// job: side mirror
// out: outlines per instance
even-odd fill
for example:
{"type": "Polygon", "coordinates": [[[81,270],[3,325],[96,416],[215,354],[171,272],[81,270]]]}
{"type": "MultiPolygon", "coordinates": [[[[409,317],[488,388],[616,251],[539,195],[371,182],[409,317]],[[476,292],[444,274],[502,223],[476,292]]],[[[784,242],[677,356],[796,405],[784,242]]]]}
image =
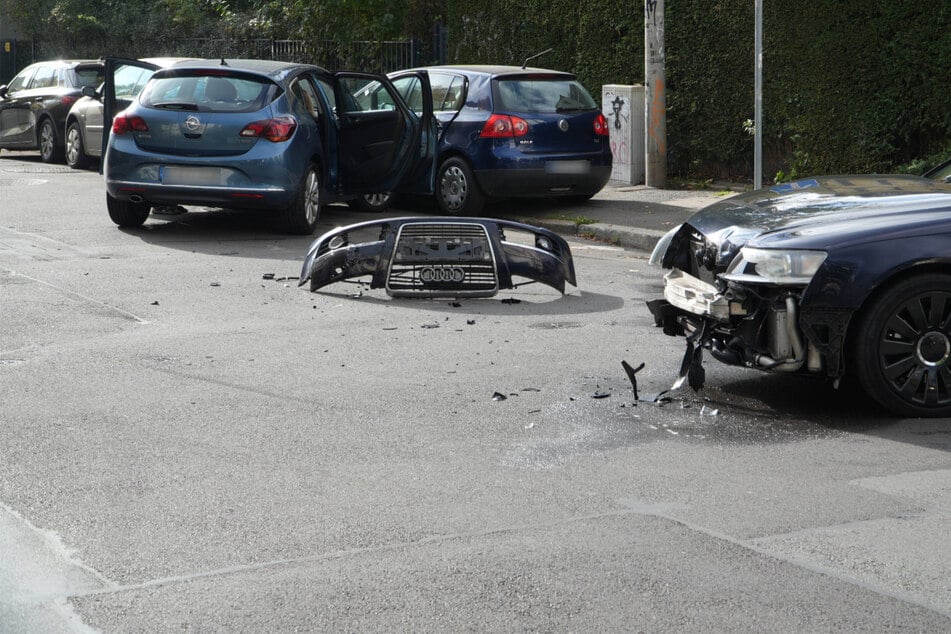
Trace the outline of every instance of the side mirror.
{"type": "Polygon", "coordinates": [[[8,87],[5,83],[4,85],[0,86],[0,98],[5,98],[8,93],[8,87]]]}
{"type": "Polygon", "coordinates": [[[98,92],[95,87],[89,86],[83,86],[81,90],[83,96],[98,99],[98,92]]]}

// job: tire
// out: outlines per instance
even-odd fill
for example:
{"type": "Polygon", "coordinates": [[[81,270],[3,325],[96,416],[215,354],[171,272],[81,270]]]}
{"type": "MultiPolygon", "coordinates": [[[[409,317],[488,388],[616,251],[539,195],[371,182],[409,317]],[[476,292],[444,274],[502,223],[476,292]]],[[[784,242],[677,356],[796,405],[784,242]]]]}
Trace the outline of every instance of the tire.
{"type": "Polygon", "coordinates": [[[139,203],[134,203],[130,201],[116,199],[107,193],[107,207],[109,215],[113,222],[120,227],[139,227],[145,222],[149,215],[151,207],[149,203],[145,202],[139,203]]]}
{"type": "Polygon", "coordinates": [[[322,204],[321,181],[320,173],[316,164],[310,163],[303,177],[292,205],[285,211],[284,224],[286,232],[298,235],[307,235],[313,233],[317,225],[321,212],[322,204]]]}
{"type": "Polygon", "coordinates": [[[942,417],[951,415],[951,275],[931,273],[905,279],[890,287],[873,301],[857,324],[854,348],[855,373],[865,393],[893,413],[911,417],[942,417]]]}
{"type": "Polygon", "coordinates": [[[38,147],[40,151],[41,161],[48,163],[61,162],[63,159],[63,148],[59,147],[57,143],[57,135],[52,120],[48,118],[44,118],[40,125],[38,132],[37,141],[38,147]]]}
{"type": "Polygon", "coordinates": [[[66,133],[65,146],[65,157],[67,165],[73,169],[84,169],[89,165],[89,160],[86,154],[81,130],[78,122],[74,122],[69,125],[66,133]]]}
{"type": "Polygon", "coordinates": [[[353,209],[358,211],[372,213],[379,213],[384,211],[390,207],[393,197],[389,191],[384,193],[371,194],[355,199],[347,201],[349,206],[353,209]]]}
{"type": "Polygon", "coordinates": [[[452,157],[443,162],[437,171],[435,196],[438,206],[443,213],[450,215],[476,215],[481,212],[485,204],[485,197],[476,183],[472,172],[468,164],[460,158],[452,157]]]}

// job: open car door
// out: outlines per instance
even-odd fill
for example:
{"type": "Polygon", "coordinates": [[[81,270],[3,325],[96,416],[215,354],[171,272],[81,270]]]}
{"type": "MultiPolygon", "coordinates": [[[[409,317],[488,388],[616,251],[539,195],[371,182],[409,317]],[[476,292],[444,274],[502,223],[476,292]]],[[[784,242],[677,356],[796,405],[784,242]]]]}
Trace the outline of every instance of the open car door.
{"type": "Polygon", "coordinates": [[[131,101],[141,88],[141,80],[159,68],[157,65],[139,60],[120,58],[105,58],[104,81],[99,97],[102,103],[102,124],[101,155],[102,159],[99,164],[99,172],[103,173],[107,147],[113,120],[116,114],[128,107],[131,101]],[[127,80],[140,83],[125,86],[127,80]]]}
{"type": "MultiPolygon", "coordinates": [[[[435,155],[436,149],[436,122],[431,108],[431,96],[424,100],[430,106],[419,113],[413,111],[386,77],[380,75],[350,72],[338,72],[334,74],[336,107],[339,130],[338,154],[343,194],[357,196],[382,192],[401,192],[423,194],[431,194],[434,190],[435,155]]],[[[421,89],[427,94],[431,93],[426,73],[420,73],[421,89]]]]}

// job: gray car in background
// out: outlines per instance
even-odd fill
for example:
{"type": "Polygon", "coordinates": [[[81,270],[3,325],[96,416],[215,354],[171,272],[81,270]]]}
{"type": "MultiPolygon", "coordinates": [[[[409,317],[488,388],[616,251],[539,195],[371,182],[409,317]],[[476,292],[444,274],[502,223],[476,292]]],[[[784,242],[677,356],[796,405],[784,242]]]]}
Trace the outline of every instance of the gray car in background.
{"type": "Polygon", "coordinates": [[[103,62],[94,60],[57,60],[34,63],[24,68],[6,85],[0,86],[0,148],[10,150],[39,150],[43,162],[62,162],[64,151],[64,124],[71,106],[81,98],[83,88],[98,86],[103,80],[103,62]]]}
{"type": "MultiPolygon", "coordinates": [[[[83,96],[74,103],[67,114],[64,133],[65,143],[65,159],[67,164],[74,169],[82,169],[87,167],[92,159],[101,158],[102,152],[103,117],[102,86],[97,87],[85,86],[82,90],[83,96]]],[[[118,109],[124,109],[137,96],[156,70],[169,67],[178,62],[192,58],[174,57],[160,57],[140,59],[141,66],[124,65],[116,71],[116,97],[118,109]]]]}

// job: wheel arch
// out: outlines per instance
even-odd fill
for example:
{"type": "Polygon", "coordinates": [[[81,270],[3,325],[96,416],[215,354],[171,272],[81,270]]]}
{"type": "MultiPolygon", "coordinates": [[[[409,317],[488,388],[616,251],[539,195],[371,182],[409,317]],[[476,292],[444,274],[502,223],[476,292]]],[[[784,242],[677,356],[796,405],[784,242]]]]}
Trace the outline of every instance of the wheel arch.
{"type": "Polygon", "coordinates": [[[50,121],[54,136],[54,141],[57,146],[61,146],[64,144],[65,132],[65,125],[62,131],[58,131],[53,116],[48,112],[43,111],[38,117],[35,129],[35,139],[37,147],[39,147],[40,141],[40,132],[43,125],[46,121],[50,121]]]}
{"type": "Polygon", "coordinates": [[[943,274],[951,276],[951,262],[929,260],[911,264],[898,270],[893,271],[882,279],[866,296],[853,313],[847,328],[844,349],[848,360],[854,359],[854,351],[857,340],[857,334],[871,306],[895,287],[906,280],[917,276],[931,274],[943,274]]]}

